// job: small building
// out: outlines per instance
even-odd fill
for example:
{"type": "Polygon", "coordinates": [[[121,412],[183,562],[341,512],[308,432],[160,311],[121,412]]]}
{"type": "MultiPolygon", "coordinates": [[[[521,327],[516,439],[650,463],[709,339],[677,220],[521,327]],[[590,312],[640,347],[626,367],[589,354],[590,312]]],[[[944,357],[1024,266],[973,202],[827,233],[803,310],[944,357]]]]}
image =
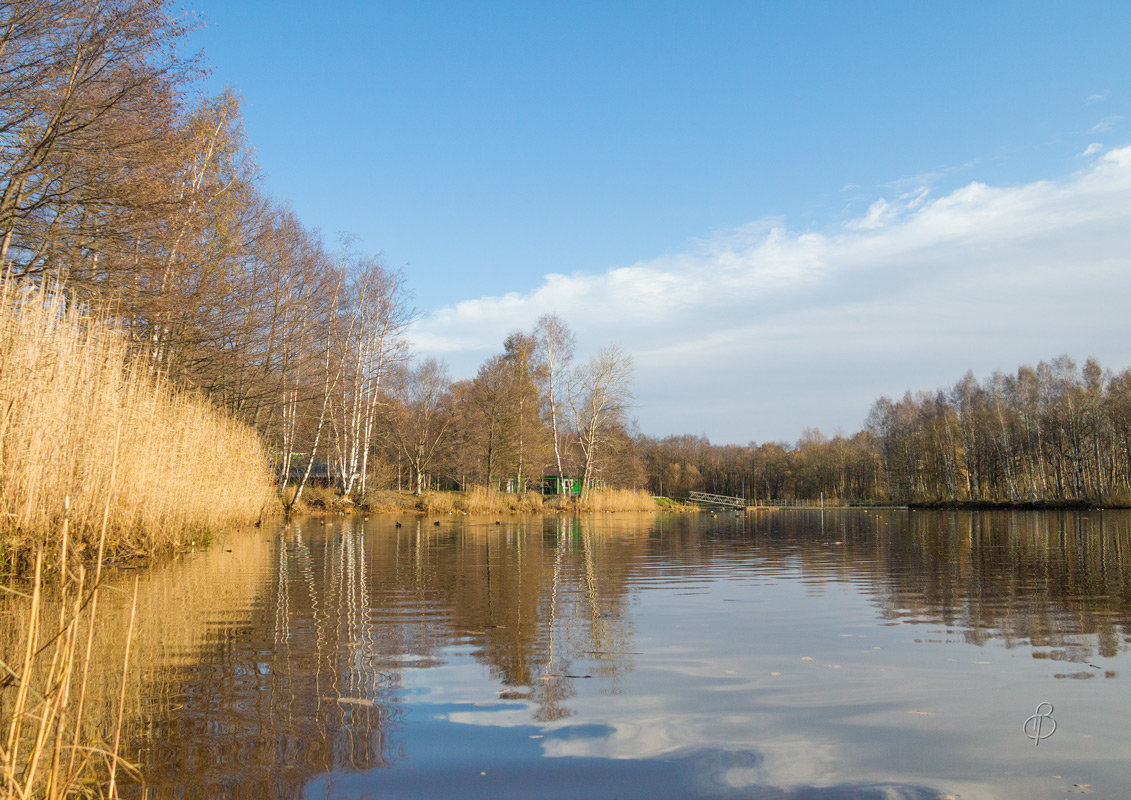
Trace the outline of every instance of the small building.
{"type": "Polygon", "coordinates": [[[543,488],[543,494],[548,495],[575,496],[580,496],[582,489],[582,484],[581,479],[570,476],[554,475],[543,476],[542,482],[543,488]]]}
{"type": "MultiPolygon", "coordinates": [[[[333,482],[333,477],[328,463],[324,460],[315,458],[307,480],[309,485],[330,486],[333,482]]],[[[292,462],[287,473],[287,479],[289,483],[298,483],[306,473],[307,464],[304,454],[297,454],[292,458],[292,462]]]]}

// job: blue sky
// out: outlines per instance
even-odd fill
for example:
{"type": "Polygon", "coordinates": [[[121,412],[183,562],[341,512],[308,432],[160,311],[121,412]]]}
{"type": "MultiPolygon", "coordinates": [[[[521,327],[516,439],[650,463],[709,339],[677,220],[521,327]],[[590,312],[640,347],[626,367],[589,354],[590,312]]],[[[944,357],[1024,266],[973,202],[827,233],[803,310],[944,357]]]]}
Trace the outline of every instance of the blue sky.
{"type": "Polygon", "coordinates": [[[424,318],[412,334],[421,352],[443,356],[455,377],[469,377],[509,332],[555,310],[577,331],[581,356],[613,341],[636,358],[636,416],[645,434],[702,433],[719,442],[795,441],[805,427],[856,432],[877,396],[954,384],[968,368],[980,377],[1065,353],[1121,369],[1131,364],[1131,165],[1128,86],[1131,3],[412,2],[272,3],[205,1],[191,4],[207,23],[192,39],[213,66],[212,87],[232,86],[243,96],[246,129],[271,192],[333,241],[340,230],[357,236],[357,245],[404,269],[424,318]]]}

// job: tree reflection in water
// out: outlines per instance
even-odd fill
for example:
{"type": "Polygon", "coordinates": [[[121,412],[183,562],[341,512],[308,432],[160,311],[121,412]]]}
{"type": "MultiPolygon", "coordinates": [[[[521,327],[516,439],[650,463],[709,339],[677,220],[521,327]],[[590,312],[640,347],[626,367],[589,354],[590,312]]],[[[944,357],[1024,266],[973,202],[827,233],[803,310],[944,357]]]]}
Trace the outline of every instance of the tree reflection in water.
{"type": "MultiPolygon", "coordinates": [[[[313,776],[395,768],[414,754],[406,749],[413,708],[433,675],[471,661],[490,679],[483,686],[454,683],[455,702],[518,713],[529,725],[562,726],[574,713],[582,681],[609,695],[639,690],[624,681],[642,654],[632,615],[632,599],[641,592],[703,586],[741,574],[765,587],[777,580],[802,581],[813,588],[849,583],[875,605],[878,624],[936,623],[973,645],[999,640],[1007,647],[1029,647],[1034,657],[1076,662],[1064,675],[1090,670],[1088,659],[1117,656],[1127,649],[1131,603],[1127,556],[1131,549],[1131,515],[1125,513],[852,511],[673,517],[530,518],[504,522],[476,519],[419,520],[395,529],[391,519],[292,522],[266,540],[261,533],[234,536],[221,547],[144,573],[135,666],[132,671],[128,731],[151,797],[299,797],[313,776]]],[[[109,674],[122,654],[111,628],[104,641],[109,674]]]]}

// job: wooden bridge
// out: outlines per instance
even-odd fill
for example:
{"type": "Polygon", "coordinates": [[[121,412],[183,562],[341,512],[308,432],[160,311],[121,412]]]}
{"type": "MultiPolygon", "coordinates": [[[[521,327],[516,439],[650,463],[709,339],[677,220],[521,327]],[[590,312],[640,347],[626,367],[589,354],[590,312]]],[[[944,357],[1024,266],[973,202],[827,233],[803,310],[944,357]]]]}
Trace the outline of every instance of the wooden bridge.
{"type": "Polygon", "coordinates": [[[724,507],[743,509],[747,504],[744,498],[735,497],[693,491],[689,493],[689,500],[700,505],[724,507]]]}
{"type": "Polygon", "coordinates": [[[823,497],[819,500],[779,499],[748,500],[744,498],[693,491],[688,494],[689,501],[703,506],[753,510],[761,508],[802,509],[811,509],[858,508],[871,509],[906,508],[906,506],[894,505],[887,503],[854,502],[850,504],[839,502],[826,504],[823,497]]]}

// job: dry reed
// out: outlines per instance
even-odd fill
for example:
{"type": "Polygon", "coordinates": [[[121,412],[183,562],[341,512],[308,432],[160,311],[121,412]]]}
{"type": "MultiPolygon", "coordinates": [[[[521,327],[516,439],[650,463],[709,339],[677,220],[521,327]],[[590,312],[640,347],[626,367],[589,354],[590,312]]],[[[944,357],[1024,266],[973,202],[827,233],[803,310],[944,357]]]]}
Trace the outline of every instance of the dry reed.
{"type": "Polygon", "coordinates": [[[49,553],[60,551],[55,542],[69,497],[73,554],[88,556],[105,517],[107,553],[132,554],[176,547],[202,532],[255,521],[278,507],[267,457],[257,433],[216,410],[207,400],[191,392],[174,390],[152,360],[132,351],[127,337],[106,320],[90,316],[68,303],[62,293],[21,288],[0,280],[0,561],[27,558],[37,546],[49,553]]]}
{"type": "Polygon", "coordinates": [[[453,492],[425,492],[416,498],[415,504],[416,509],[426,514],[451,514],[457,509],[453,492]]]}
{"type": "MultiPolygon", "coordinates": [[[[93,705],[88,701],[102,564],[97,564],[91,578],[80,564],[75,572],[68,568],[68,520],[64,517],[59,545],[57,578],[46,576],[44,550],[36,549],[32,582],[28,594],[5,588],[28,603],[14,647],[4,649],[0,665],[0,794],[2,800],[26,800],[31,797],[55,800],[75,796],[116,798],[119,773],[136,780],[138,771],[120,756],[122,717],[120,710],[111,731],[111,743],[92,734],[94,727],[83,718],[93,705]],[[23,653],[17,662],[11,654],[23,653]]],[[[130,623],[120,675],[119,710],[123,705],[138,588],[135,580],[130,623]]],[[[104,551],[105,525],[100,532],[99,552],[104,551]]]]}
{"type": "Polygon", "coordinates": [[[516,493],[489,491],[483,487],[471,487],[463,491],[426,492],[419,496],[410,493],[387,490],[369,492],[363,504],[368,511],[379,513],[414,512],[429,514],[527,514],[593,512],[654,512],[662,509],[656,498],[644,491],[621,489],[596,489],[584,497],[544,496],[536,492],[516,493]]]}
{"type": "Polygon", "coordinates": [[[598,489],[576,499],[576,510],[586,512],[648,512],[658,510],[658,505],[653,497],[643,490],[617,489],[598,489]]]}
{"type": "Polygon", "coordinates": [[[535,514],[541,513],[543,509],[543,497],[535,492],[518,493],[491,492],[482,487],[472,487],[455,497],[455,501],[460,510],[470,514],[505,514],[512,513],[535,514]]]}

